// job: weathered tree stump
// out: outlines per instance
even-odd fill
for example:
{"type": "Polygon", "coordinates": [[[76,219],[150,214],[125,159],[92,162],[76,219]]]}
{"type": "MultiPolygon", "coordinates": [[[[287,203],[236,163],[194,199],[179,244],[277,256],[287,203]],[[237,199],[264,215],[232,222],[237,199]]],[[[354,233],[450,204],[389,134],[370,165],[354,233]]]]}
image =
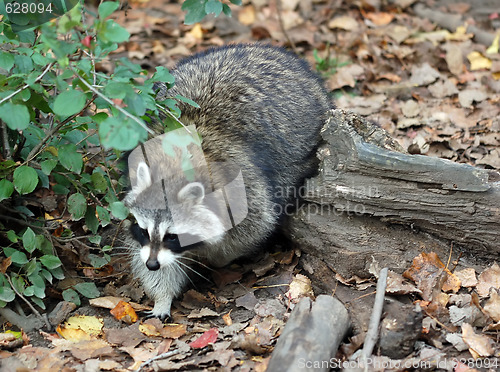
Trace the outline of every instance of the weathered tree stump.
{"type": "Polygon", "coordinates": [[[451,248],[455,259],[461,251],[470,265],[476,260],[497,260],[500,252],[500,173],[456,163],[443,159],[407,154],[386,132],[355,114],[344,110],[332,110],[322,133],[325,144],[319,151],[320,162],[319,175],[307,181],[303,195],[305,202],[288,222],[287,231],[303,251],[320,258],[333,270],[343,275],[366,275],[368,267],[374,258],[380,265],[394,269],[407,267],[413,258],[424,251],[434,251],[443,258],[447,258],[451,248]]]}

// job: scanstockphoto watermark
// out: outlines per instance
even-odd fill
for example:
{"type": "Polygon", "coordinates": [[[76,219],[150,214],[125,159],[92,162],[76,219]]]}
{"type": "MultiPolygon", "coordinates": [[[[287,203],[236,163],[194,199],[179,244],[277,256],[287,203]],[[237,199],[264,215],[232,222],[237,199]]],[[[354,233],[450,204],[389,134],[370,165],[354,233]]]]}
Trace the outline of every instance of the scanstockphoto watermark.
{"type": "MultiPolygon", "coordinates": [[[[365,206],[352,200],[361,200],[378,195],[378,189],[371,187],[360,187],[334,186],[326,188],[316,187],[311,181],[306,185],[297,187],[292,185],[271,187],[257,181],[252,183],[245,179],[244,172],[237,164],[228,160],[223,162],[209,162],[205,157],[195,125],[171,131],[151,139],[133,150],[128,157],[128,165],[131,189],[131,194],[140,194],[146,187],[151,190],[148,194],[156,197],[140,199],[140,208],[165,212],[171,217],[174,228],[181,225],[193,215],[201,216],[207,213],[215,214],[224,231],[228,231],[245,220],[250,210],[255,211],[262,210],[271,211],[274,216],[291,216],[299,214],[308,218],[314,215],[339,215],[343,214],[360,215],[365,213],[365,206]]],[[[198,242],[202,238],[193,236],[189,241],[180,241],[181,246],[187,246],[198,242]]],[[[203,240],[217,237],[215,236],[204,236],[203,240]]]]}
{"type": "Polygon", "coordinates": [[[467,359],[463,358],[461,359],[453,358],[449,359],[443,358],[421,359],[395,360],[379,357],[369,358],[364,361],[357,360],[353,361],[345,361],[334,358],[327,360],[309,360],[302,358],[298,360],[298,367],[302,369],[305,368],[310,370],[315,369],[363,369],[365,366],[375,370],[419,370],[442,369],[447,370],[454,369],[460,366],[466,366],[470,368],[493,368],[498,369],[500,362],[498,358],[467,359]]]}

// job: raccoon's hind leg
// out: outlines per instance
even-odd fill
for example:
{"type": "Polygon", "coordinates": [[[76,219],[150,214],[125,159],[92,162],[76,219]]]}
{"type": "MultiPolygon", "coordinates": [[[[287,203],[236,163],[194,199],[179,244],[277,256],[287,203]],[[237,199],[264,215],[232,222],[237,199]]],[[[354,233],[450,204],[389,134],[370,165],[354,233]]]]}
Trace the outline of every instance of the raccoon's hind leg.
{"type": "Polygon", "coordinates": [[[175,261],[173,264],[164,266],[155,271],[149,270],[137,254],[132,261],[134,275],[139,279],[147,295],[154,300],[154,308],[148,315],[153,317],[157,317],[164,320],[170,316],[171,304],[173,299],[182,292],[188,280],[187,276],[175,261]]]}

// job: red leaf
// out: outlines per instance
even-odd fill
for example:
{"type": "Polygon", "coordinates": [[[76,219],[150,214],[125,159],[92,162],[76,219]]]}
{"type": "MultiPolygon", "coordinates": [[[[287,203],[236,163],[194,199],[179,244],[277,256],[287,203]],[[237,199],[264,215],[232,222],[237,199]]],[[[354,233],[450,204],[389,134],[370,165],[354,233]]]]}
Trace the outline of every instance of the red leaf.
{"type": "Polygon", "coordinates": [[[211,343],[214,343],[217,339],[219,332],[220,331],[216,328],[211,328],[211,329],[205,332],[197,339],[189,344],[192,348],[202,348],[206,346],[211,343]]]}

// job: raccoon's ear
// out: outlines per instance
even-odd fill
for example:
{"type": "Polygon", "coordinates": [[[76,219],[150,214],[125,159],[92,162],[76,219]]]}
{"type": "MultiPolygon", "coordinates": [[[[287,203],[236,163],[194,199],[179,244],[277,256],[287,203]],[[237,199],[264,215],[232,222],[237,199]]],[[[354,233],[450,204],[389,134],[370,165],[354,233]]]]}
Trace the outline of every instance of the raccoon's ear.
{"type": "Polygon", "coordinates": [[[183,187],[178,193],[177,195],[179,203],[188,202],[195,204],[199,204],[204,199],[205,193],[204,186],[199,182],[192,182],[183,187]]]}
{"type": "Polygon", "coordinates": [[[145,189],[150,186],[151,186],[152,182],[150,169],[149,168],[145,162],[140,162],[137,167],[136,175],[137,181],[135,188],[138,190],[136,191],[141,191],[145,189]]]}

